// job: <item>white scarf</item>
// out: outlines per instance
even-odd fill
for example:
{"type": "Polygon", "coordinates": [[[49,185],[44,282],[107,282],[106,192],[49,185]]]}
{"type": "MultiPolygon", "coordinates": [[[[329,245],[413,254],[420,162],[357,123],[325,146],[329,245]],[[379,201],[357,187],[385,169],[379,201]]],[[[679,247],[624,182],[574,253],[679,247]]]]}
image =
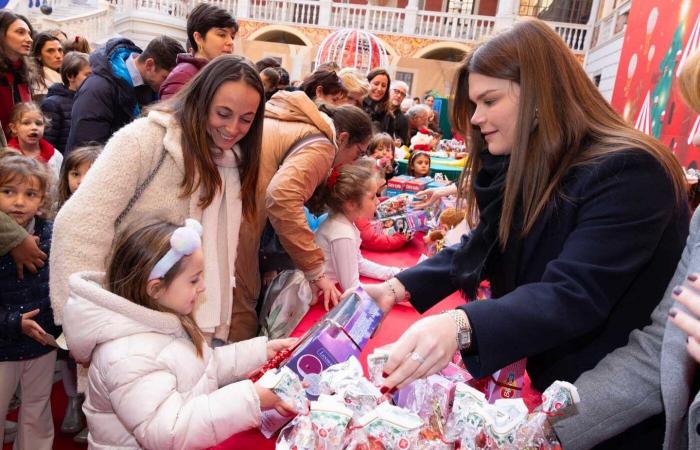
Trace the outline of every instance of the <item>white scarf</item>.
{"type": "MultiPolygon", "coordinates": [[[[233,289],[235,285],[235,263],[242,211],[241,190],[238,162],[241,152],[240,148],[237,144],[233,149],[216,156],[215,160],[222,182],[222,189],[216,193],[210,205],[203,210],[196,208],[201,214],[201,221],[203,229],[203,251],[205,262],[204,272],[206,291],[194,314],[197,322],[204,332],[213,333],[217,326],[230,324],[233,296],[233,289]]],[[[199,196],[194,195],[192,200],[197,203],[199,196]]]]}

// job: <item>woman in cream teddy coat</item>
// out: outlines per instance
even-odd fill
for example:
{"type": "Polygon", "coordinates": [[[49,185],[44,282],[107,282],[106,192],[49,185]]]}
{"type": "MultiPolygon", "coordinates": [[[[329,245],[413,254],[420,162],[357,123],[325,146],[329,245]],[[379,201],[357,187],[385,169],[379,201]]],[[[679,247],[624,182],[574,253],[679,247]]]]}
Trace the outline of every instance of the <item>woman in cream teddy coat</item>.
{"type": "Polygon", "coordinates": [[[90,449],[135,449],[139,448],[162,449],[194,449],[210,447],[239,432],[259,425],[261,415],[259,398],[250,380],[232,383],[266,362],[266,338],[262,337],[213,349],[204,344],[202,358],[198,358],[193,344],[175,314],[160,312],[142,306],[103,289],[104,273],[84,272],[70,276],[71,293],[63,312],[63,320],[67,343],[76,360],[83,363],[90,362],[90,381],[83,407],[90,431],[89,442],[90,449]]]}
{"type": "Polygon", "coordinates": [[[62,323],[62,310],[68,296],[68,277],[81,270],[102,271],[115,234],[134,221],[151,215],[177,224],[190,217],[202,222],[205,265],[206,295],[200,301],[195,312],[197,323],[207,333],[217,333],[223,326],[222,339],[227,336],[233,298],[234,269],[241,216],[246,213],[255,214],[254,193],[258,170],[264,106],[264,89],[253,65],[240,56],[226,55],[215,59],[203,69],[190,85],[171,101],[121,129],[110,140],[77,191],[62,208],[55,220],[52,249],[50,289],[56,324],[62,323]],[[207,197],[207,179],[210,189],[218,174],[219,186],[209,191],[210,204],[202,206],[202,199],[207,197]],[[228,96],[223,103],[217,100],[223,91],[228,96]],[[249,128],[239,126],[247,116],[249,128]],[[186,189],[188,179],[192,180],[190,192],[186,189]],[[200,136],[201,130],[206,130],[206,136],[200,136]],[[221,115],[225,109],[229,116],[221,115]]]}

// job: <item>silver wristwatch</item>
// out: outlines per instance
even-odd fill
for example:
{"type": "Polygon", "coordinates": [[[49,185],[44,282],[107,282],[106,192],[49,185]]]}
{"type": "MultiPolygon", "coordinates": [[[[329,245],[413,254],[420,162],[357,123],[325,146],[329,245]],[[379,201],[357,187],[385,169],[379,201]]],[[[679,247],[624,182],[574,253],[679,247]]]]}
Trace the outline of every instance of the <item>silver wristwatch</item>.
{"type": "Polygon", "coordinates": [[[454,309],[445,311],[443,312],[447,314],[454,320],[457,326],[458,330],[456,338],[459,350],[462,351],[469,349],[471,345],[472,331],[467,318],[466,313],[462,310],[454,309]]]}

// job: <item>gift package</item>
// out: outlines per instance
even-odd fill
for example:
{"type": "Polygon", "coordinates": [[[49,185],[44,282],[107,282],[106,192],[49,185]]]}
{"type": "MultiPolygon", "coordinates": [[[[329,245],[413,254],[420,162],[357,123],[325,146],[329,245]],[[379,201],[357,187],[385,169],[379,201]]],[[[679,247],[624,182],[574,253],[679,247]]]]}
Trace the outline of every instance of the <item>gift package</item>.
{"type": "MultiPolygon", "coordinates": [[[[383,316],[382,309],[359,287],[355,292],[346,298],[332,309],[303,336],[295,348],[274,365],[292,372],[305,384],[304,393],[309,400],[316,400],[321,393],[321,373],[326,369],[341,362],[346,362],[352,357],[357,358],[369,339],[377,328],[383,316]]],[[[289,420],[272,409],[263,413],[261,432],[268,438],[289,420]]],[[[274,371],[275,367],[266,366],[261,370],[265,371],[263,378],[268,371],[274,371]]],[[[250,377],[255,380],[261,375],[259,371],[250,377]]]]}
{"type": "MultiPolygon", "coordinates": [[[[500,398],[490,405],[484,393],[464,383],[471,378],[460,366],[451,364],[439,373],[414,382],[399,391],[392,397],[380,393],[377,386],[382,383],[381,373],[388,357],[389,348],[380,348],[367,358],[371,382],[363,377],[360,363],[354,357],[325,369],[320,375],[321,393],[317,400],[300,406],[300,414],[281,431],[277,440],[277,449],[292,450],[449,450],[457,448],[465,449],[510,450],[554,450],[561,448],[546,419],[552,415],[562,415],[562,411],[579,401],[578,393],[572,384],[556,381],[542,395],[542,405],[531,414],[521,399],[500,398]]],[[[291,382],[285,378],[298,376],[283,367],[284,374],[266,375],[275,391],[285,400],[297,404],[307,401],[300,393],[299,380],[291,382]]]]}

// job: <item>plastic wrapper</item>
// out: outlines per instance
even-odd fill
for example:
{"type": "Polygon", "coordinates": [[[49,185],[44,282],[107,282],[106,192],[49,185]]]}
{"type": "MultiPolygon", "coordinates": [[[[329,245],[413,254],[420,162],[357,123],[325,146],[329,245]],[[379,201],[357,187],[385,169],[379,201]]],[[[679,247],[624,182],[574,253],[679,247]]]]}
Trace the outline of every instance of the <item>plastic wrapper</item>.
{"type": "Polygon", "coordinates": [[[351,383],[347,384],[338,391],[338,395],[343,398],[345,405],[354,412],[354,417],[359,418],[370,412],[377,407],[378,403],[384,400],[384,396],[381,393],[378,388],[365,378],[360,378],[351,383]]]}
{"type": "Polygon", "coordinates": [[[406,450],[417,449],[423,422],[417,415],[385,402],[381,404],[371,412],[357,421],[356,427],[351,434],[345,447],[351,450],[406,450]]]}
{"type": "Polygon", "coordinates": [[[336,396],[321,395],[318,400],[311,402],[309,415],[299,416],[280,432],[277,442],[276,448],[282,450],[339,450],[343,449],[348,425],[352,417],[352,411],[343,404],[342,400],[336,396]]]}
{"type": "Polygon", "coordinates": [[[320,375],[320,380],[319,384],[321,394],[325,394],[329,395],[338,392],[346,386],[354,383],[359,379],[363,379],[363,370],[360,363],[355,356],[351,356],[348,360],[331,366],[324,370],[320,375]]]}
{"type": "Polygon", "coordinates": [[[539,450],[560,450],[561,446],[547,422],[548,417],[555,414],[561,414],[561,411],[579,402],[580,400],[576,387],[569,383],[561,381],[556,381],[546,389],[542,396],[543,403],[537,410],[530,415],[526,423],[520,428],[516,445],[522,448],[535,448],[539,450]]]}
{"type": "Polygon", "coordinates": [[[441,438],[444,434],[444,426],[448,418],[451,409],[451,405],[455,391],[455,384],[451,381],[439,375],[432,375],[425,379],[417,380],[397,392],[395,396],[395,404],[400,407],[404,408],[418,415],[432,432],[441,438]]]}
{"type": "Polygon", "coordinates": [[[389,198],[377,206],[376,214],[379,218],[383,218],[406,213],[412,200],[410,194],[401,194],[389,198]]]}
{"type": "Polygon", "coordinates": [[[391,349],[390,345],[375,349],[367,358],[368,375],[371,382],[376,386],[382,386],[384,382],[384,378],[382,374],[384,371],[384,367],[389,358],[389,356],[391,349]]]}
{"type": "Polygon", "coordinates": [[[257,383],[260,386],[271,390],[285,402],[291,406],[300,414],[306,414],[309,410],[309,402],[306,396],[305,391],[297,374],[292,371],[287,367],[282,367],[280,370],[273,369],[266,372],[257,383]]]}

